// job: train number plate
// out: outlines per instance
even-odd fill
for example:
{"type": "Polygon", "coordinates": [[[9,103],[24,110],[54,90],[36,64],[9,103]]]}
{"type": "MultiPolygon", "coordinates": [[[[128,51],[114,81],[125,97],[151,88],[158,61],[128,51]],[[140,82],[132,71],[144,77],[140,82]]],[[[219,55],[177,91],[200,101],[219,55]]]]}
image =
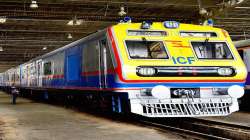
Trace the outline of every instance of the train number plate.
{"type": "Polygon", "coordinates": [[[200,98],[200,89],[198,88],[172,88],[170,89],[171,93],[171,98],[189,98],[187,97],[192,98],[200,98]]]}

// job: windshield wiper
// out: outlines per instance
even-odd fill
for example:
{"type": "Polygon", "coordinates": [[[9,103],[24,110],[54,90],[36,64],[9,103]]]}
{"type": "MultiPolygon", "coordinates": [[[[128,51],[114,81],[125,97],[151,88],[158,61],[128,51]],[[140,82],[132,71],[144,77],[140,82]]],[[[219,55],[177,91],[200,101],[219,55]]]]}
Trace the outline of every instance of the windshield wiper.
{"type": "Polygon", "coordinates": [[[143,42],[146,46],[147,47],[148,57],[152,58],[151,51],[150,50],[150,46],[146,38],[144,37],[142,37],[143,42]]]}

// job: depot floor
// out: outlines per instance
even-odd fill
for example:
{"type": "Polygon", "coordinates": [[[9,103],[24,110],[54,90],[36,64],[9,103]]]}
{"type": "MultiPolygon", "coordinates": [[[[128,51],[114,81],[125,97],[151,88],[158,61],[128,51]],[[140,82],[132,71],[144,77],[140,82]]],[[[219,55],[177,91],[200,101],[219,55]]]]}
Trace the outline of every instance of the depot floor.
{"type": "Polygon", "coordinates": [[[46,104],[41,103],[37,103],[28,99],[18,98],[16,106],[10,103],[10,96],[0,91],[0,139],[7,140],[153,140],[184,139],[180,136],[171,132],[167,133],[156,130],[122,122],[115,122],[111,120],[86,113],[82,112],[78,112],[73,110],[46,104]]]}

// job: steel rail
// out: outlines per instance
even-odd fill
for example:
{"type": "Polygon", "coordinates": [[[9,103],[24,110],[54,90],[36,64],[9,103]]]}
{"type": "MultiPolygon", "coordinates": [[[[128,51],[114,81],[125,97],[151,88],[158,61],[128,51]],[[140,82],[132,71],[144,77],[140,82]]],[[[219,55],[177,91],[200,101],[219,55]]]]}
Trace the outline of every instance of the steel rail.
{"type": "Polygon", "coordinates": [[[196,118],[189,118],[185,120],[192,121],[200,123],[203,123],[209,125],[214,125],[226,127],[230,127],[236,129],[240,129],[245,130],[250,132],[250,126],[243,125],[232,123],[223,122],[219,121],[211,120],[196,118]]]}
{"type": "Polygon", "coordinates": [[[175,127],[171,125],[156,123],[157,122],[152,122],[148,121],[140,120],[140,124],[141,123],[145,125],[153,127],[162,129],[177,132],[175,133],[185,134],[189,135],[193,137],[198,137],[207,139],[222,140],[230,140],[229,138],[219,137],[221,136],[216,136],[209,134],[198,132],[190,130],[177,127],[175,127]]]}

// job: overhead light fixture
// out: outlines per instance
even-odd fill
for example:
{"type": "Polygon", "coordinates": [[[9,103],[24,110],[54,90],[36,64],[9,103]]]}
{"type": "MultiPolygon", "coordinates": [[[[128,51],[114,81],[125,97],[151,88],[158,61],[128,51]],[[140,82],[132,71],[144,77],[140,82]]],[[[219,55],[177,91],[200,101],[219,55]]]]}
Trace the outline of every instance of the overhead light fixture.
{"type": "Polygon", "coordinates": [[[241,4],[244,0],[229,0],[229,2],[228,0],[226,4],[225,2],[225,6],[228,7],[235,7],[233,6],[241,4]]]}
{"type": "Polygon", "coordinates": [[[201,8],[199,11],[199,14],[202,15],[206,15],[208,13],[206,9],[205,8],[201,8]]]}
{"type": "Polygon", "coordinates": [[[234,7],[237,9],[250,9],[250,7],[234,7]]]}
{"type": "Polygon", "coordinates": [[[68,33],[68,34],[67,38],[70,39],[72,39],[73,38],[71,33],[68,33]]]}
{"type": "Polygon", "coordinates": [[[243,2],[245,0],[237,0],[237,4],[239,4],[243,2]]]}
{"type": "Polygon", "coordinates": [[[3,47],[0,47],[0,52],[3,52],[3,47]]]}
{"type": "Polygon", "coordinates": [[[123,16],[127,14],[125,11],[124,7],[122,7],[124,6],[120,7],[120,11],[118,13],[119,16],[123,16]]]}
{"type": "Polygon", "coordinates": [[[1,16],[0,19],[0,23],[5,23],[7,19],[5,16],[1,16]]]}
{"type": "Polygon", "coordinates": [[[47,47],[43,47],[42,50],[47,50],[47,47]]]}
{"type": "Polygon", "coordinates": [[[77,19],[75,16],[72,20],[68,21],[67,25],[71,26],[80,25],[84,22],[83,21],[82,19],[77,19]]]}
{"type": "Polygon", "coordinates": [[[32,0],[30,6],[30,8],[34,9],[38,8],[38,5],[36,0],[32,0]]]}

